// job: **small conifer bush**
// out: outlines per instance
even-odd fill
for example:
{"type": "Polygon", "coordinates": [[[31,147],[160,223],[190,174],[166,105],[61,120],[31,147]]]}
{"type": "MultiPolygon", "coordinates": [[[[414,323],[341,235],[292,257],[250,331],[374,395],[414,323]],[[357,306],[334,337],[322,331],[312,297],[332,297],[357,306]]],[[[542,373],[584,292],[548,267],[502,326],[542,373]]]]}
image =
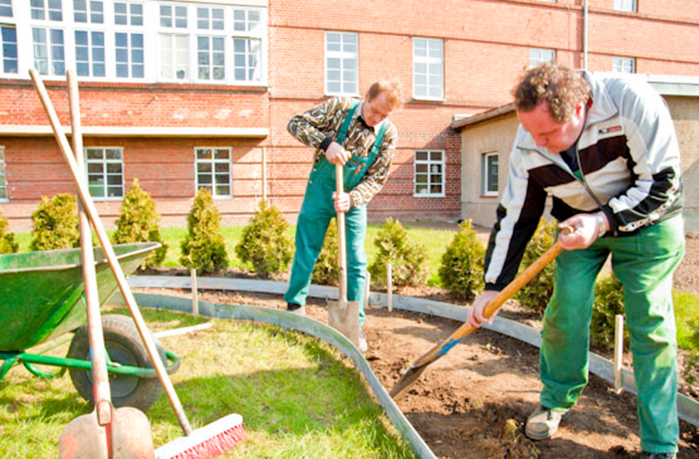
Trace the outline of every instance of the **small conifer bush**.
{"type": "MultiPolygon", "coordinates": [[[[590,339],[593,346],[608,350],[614,348],[615,324],[615,315],[624,313],[623,286],[618,278],[612,273],[604,278],[598,278],[595,288],[595,300],[593,305],[592,318],[590,329],[590,339]]],[[[628,343],[628,333],[626,327],[624,333],[626,342],[628,343]]]]}
{"type": "Polygon", "coordinates": [[[385,224],[378,232],[374,241],[377,252],[375,260],[369,267],[372,283],[380,287],[385,287],[387,283],[387,263],[391,260],[392,268],[392,282],[394,287],[417,286],[423,284],[427,277],[427,249],[416,241],[411,241],[407,232],[399,221],[388,218],[385,224]]]}
{"type": "Polygon", "coordinates": [[[0,254],[14,253],[18,251],[19,245],[15,240],[15,234],[8,231],[8,222],[6,218],[0,213],[0,254]]]}
{"type": "Polygon", "coordinates": [[[338,284],[339,278],[338,254],[339,248],[336,218],[333,218],[330,223],[326,232],[323,246],[313,271],[312,276],[312,282],[321,285],[334,285],[338,284]]]}
{"type": "Polygon", "coordinates": [[[210,273],[226,269],[229,263],[224,238],[220,229],[220,214],[214,204],[211,192],[201,187],[195,197],[193,205],[188,216],[188,233],[181,244],[182,255],[179,263],[188,268],[193,268],[202,273],[210,273]]]}
{"type": "Polygon", "coordinates": [[[262,199],[257,210],[248,224],[243,230],[242,238],[235,248],[236,253],[242,262],[251,264],[256,274],[264,278],[268,278],[273,274],[287,271],[289,263],[292,259],[293,245],[286,233],[289,225],[278,208],[262,199]]]}
{"type": "MultiPolygon", "coordinates": [[[[554,282],[554,262],[550,263],[521,289],[515,297],[519,301],[521,306],[534,312],[543,313],[547,306],[550,298],[553,292],[554,282]]],[[[520,268],[520,272],[524,270],[535,261],[547,250],[555,243],[557,222],[553,221],[547,223],[543,218],[537,228],[525,251],[520,268]]]]}
{"type": "Polygon", "coordinates": [[[458,300],[469,302],[473,301],[478,293],[484,287],[483,274],[483,266],[485,254],[485,250],[474,229],[470,220],[465,220],[442,256],[439,274],[443,287],[449,291],[452,296],[458,300]]]}
{"type": "Polygon", "coordinates": [[[140,187],[138,179],[134,179],[131,187],[125,196],[121,208],[120,214],[113,237],[113,243],[122,244],[146,242],[157,242],[161,244],[160,248],[151,253],[141,265],[142,269],[160,265],[165,258],[168,246],[163,242],[159,228],[160,215],[156,212],[156,205],[150,194],[140,187]]]}
{"type": "Polygon", "coordinates": [[[77,201],[75,195],[65,194],[59,194],[50,199],[43,197],[38,209],[32,215],[33,228],[31,235],[30,250],[35,251],[73,248],[80,246],[80,237],[78,224],[77,201]]]}

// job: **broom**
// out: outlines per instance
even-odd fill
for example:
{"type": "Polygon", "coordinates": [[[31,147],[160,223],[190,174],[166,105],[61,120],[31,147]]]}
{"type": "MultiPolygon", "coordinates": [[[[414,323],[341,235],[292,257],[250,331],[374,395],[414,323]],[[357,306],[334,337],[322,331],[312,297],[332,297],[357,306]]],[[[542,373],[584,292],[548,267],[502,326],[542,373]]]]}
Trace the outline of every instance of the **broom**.
{"type": "Polygon", "coordinates": [[[188,441],[181,444],[177,450],[173,450],[171,456],[158,456],[164,458],[174,457],[191,459],[212,457],[223,453],[245,437],[241,417],[237,415],[227,416],[213,423],[193,431],[156,348],[154,341],[145,323],[124,275],[87,187],[81,178],[80,171],[70,146],[62,129],[56,113],[43,83],[34,68],[29,72],[64,158],[68,164],[80,198],[95,231],[118,284],[159,379],[176,414],[188,441]]]}

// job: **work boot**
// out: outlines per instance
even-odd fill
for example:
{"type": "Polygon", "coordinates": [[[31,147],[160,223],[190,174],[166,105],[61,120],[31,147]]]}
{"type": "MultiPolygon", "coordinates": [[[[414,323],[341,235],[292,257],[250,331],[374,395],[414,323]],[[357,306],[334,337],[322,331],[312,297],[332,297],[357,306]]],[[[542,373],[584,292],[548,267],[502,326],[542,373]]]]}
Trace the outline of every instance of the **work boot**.
{"type": "Polygon", "coordinates": [[[303,316],[305,316],[305,306],[287,302],[287,311],[290,312],[303,316]]]}
{"type": "Polygon", "coordinates": [[[561,421],[567,417],[570,411],[555,411],[540,405],[527,419],[525,430],[525,435],[533,440],[543,440],[551,437],[556,432],[561,421]]]}
{"type": "Polygon", "coordinates": [[[359,347],[358,345],[359,350],[363,353],[367,352],[368,348],[368,346],[364,332],[361,329],[359,332],[359,347]]]}
{"type": "Polygon", "coordinates": [[[634,457],[634,459],[676,459],[677,456],[676,453],[655,453],[643,451],[634,457]]]}

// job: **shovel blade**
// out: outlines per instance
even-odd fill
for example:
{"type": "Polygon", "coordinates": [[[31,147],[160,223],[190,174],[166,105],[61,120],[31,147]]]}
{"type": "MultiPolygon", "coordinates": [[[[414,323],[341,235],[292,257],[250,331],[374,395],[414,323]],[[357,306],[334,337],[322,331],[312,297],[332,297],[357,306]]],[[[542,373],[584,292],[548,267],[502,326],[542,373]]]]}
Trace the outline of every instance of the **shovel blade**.
{"type": "Polygon", "coordinates": [[[104,426],[99,425],[96,410],[89,414],[80,416],[69,423],[64,429],[59,440],[59,458],[64,459],[108,459],[112,458],[127,459],[154,459],[154,451],[150,423],[144,413],[132,407],[124,407],[117,409],[112,409],[112,422],[104,426]]]}
{"type": "Polygon", "coordinates": [[[358,302],[352,301],[328,301],[328,324],[340,332],[357,346],[359,345],[359,306],[358,302]]]}

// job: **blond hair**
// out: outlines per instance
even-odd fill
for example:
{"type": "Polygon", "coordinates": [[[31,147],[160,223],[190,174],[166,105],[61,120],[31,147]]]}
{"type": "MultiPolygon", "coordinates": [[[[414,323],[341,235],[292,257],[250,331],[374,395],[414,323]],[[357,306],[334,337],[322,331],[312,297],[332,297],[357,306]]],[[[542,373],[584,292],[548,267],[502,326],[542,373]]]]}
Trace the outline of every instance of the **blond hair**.
{"type": "Polygon", "coordinates": [[[372,84],[368,91],[369,101],[373,100],[378,95],[383,92],[386,94],[386,100],[392,108],[396,108],[401,105],[402,91],[402,86],[400,82],[396,80],[378,80],[372,84]]]}
{"type": "Polygon", "coordinates": [[[547,102],[553,119],[560,123],[564,123],[571,120],[575,112],[575,107],[581,102],[586,102],[590,97],[591,91],[589,85],[581,73],[561,64],[554,62],[544,62],[526,71],[513,91],[515,110],[525,112],[530,112],[542,102],[547,102]]]}

